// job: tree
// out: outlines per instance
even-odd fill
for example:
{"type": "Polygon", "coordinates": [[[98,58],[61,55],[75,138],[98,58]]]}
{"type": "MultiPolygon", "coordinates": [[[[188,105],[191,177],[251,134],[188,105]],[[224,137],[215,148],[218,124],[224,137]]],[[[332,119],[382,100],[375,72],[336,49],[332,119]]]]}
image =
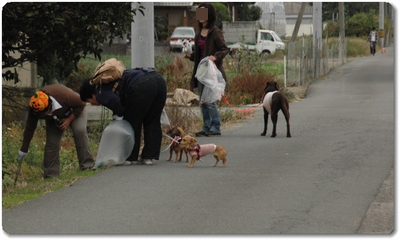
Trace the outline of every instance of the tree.
{"type": "Polygon", "coordinates": [[[216,2],[213,2],[212,4],[214,7],[216,11],[217,16],[216,23],[216,27],[217,25],[222,31],[223,27],[222,21],[231,21],[230,13],[229,12],[228,8],[224,4],[216,2]]]}
{"type": "MultiPolygon", "coordinates": [[[[352,17],[346,17],[345,22],[346,36],[365,37],[365,40],[373,27],[377,27],[379,23],[378,15],[376,14],[374,10],[370,10],[369,12],[365,13],[363,12],[354,14],[352,17]]],[[[327,26],[324,30],[324,35],[328,34],[329,37],[337,37],[339,34],[339,27],[337,23],[331,21],[327,21],[327,26]]]]}
{"type": "MultiPolygon", "coordinates": [[[[68,75],[78,63],[81,58],[85,58],[89,54],[94,54],[95,58],[101,60],[102,44],[107,41],[111,44],[114,37],[121,37],[130,31],[131,23],[137,11],[143,13],[143,6],[132,10],[129,2],[104,2],[100,3],[84,2],[11,2],[3,6],[2,33],[3,69],[15,67],[26,62],[36,62],[38,66],[38,73],[44,78],[44,82],[50,82],[54,77],[68,75]]],[[[18,76],[10,70],[2,75],[5,80],[19,81],[18,76]]]]}
{"type": "Polygon", "coordinates": [[[254,3],[251,3],[243,2],[241,3],[237,3],[236,7],[239,9],[238,16],[238,20],[241,21],[258,21],[261,17],[262,13],[262,9],[258,6],[255,6],[254,3]]]}
{"type": "MultiPolygon", "coordinates": [[[[344,13],[346,17],[351,17],[358,13],[368,13],[371,11],[369,10],[374,10],[376,15],[377,14],[378,14],[379,7],[379,3],[377,2],[345,2],[344,5],[344,13]]],[[[323,21],[327,21],[332,19],[332,14],[336,14],[340,11],[338,9],[339,5],[338,2],[323,2],[322,7],[322,15],[323,21]]]]}

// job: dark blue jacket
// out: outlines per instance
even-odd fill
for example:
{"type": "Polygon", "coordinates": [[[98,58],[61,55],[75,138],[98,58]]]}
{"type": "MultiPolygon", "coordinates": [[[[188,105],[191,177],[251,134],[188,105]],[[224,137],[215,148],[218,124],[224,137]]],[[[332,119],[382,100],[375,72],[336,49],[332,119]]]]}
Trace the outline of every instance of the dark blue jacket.
{"type": "Polygon", "coordinates": [[[114,93],[112,90],[114,86],[115,82],[100,85],[96,90],[96,98],[99,103],[104,106],[110,109],[113,113],[113,115],[124,116],[124,109],[126,96],[130,93],[130,89],[135,81],[146,74],[155,71],[154,69],[149,69],[136,68],[130,69],[124,71],[122,78],[118,82],[118,88],[114,93]]]}

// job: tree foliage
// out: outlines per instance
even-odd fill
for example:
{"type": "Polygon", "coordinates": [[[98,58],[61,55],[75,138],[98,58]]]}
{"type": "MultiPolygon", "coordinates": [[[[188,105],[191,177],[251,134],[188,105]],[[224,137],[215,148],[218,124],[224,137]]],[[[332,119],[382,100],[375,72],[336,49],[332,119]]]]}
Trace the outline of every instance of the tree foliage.
{"type": "MultiPolygon", "coordinates": [[[[345,17],[345,28],[346,36],[351,37],[349,36],[362,37],[366,37],[369,33],[374,27],[378,30],[379,19],[374,10],[370,10],[369,12],[365,13],[364,12],[355,14],[351,17],[345,17]]],[[[339,26],[337,20],[336,22],[328,21],[327,27],[324,30],[324,35],[328,35],[330,37],[337,37],[339,34],[339,26]]]]}
{"type": "Polygon", "coordinates": [[[216,26],[217,26],[221,29],[223,29],[223,26],[222,21],[231,21],[231,17],[228,9],[227,6],[222,3],[214,2],[212,4],[214,7],[216,11],[217,17],[216,22],[216,26]]]}
{"type": "MultiPolygon", "coordinates": [[[[345,17],[351,17],[356,14],[359,13],[369,13],[371,9],[372,10],[377,14],[379,9],[379,2],[344,2],[344,11],[345,17]]],[[[339,6],[338,2],[323,2],[322,5],[322,20],[325,21],[332,20],[332,15],[335,14],[335,17],[339,10],[339,6]]]]}
{"type": "MultiPolygon", "coordinates": [[[[3,69],[21,66],[25,62],[36,62],[45,81],[51,81],[53,77],[67,74],[73,70],[72,66],[76,66],[80,59],[85,57],[89,54],[94,54],[95,58],[101,60],[101,55],[103,43],[108,41],[110,45],[115,37],[121,37],[129,31],[133,18],[139,10],[143,15],[143,6],[139,5],[137,9],[131,9],[131,3],[127,2],[38,2],[12,2],[4,5],[2,21],[2,47],[3,69]]],[[[18,81],[18,76],[10,70],[3,74],[3,79],[18,81]]]]}
{"type": "Polygon", "coordinates": [[[262,13],[262,9],[258,6],[255,6],[254,3],[246,2],[241,2],[236,4],[238,5],[236,6],[239,10],[238,15],[238,20],[241,21],[258,21],[261,17],[262,13]]]}

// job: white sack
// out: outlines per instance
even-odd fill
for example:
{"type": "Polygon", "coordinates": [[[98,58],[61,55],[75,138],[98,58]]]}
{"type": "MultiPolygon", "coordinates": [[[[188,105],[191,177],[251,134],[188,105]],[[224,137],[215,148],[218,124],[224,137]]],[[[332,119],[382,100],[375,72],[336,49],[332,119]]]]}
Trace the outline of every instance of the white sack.
{"type": "Polygon", "coordinates": [[[130,155],[135,143],[134,136],[134,132],[130,124],[125,120],[114,120],[103,131],[94,167],[92,168],[96,168],[104,166],[109,166],[122,164],[130,155]]]}
{"type": "Polygon", "coordinates": [[[209,57],[204,57],[200,62],[197,69],[195,77],[200,82],[205,86],[201,94],[201,102],[211,103],[221,99],[221,97],[224,93],[225,88],[226,84],[221,72],[218,69],[214,62],[209,59],[209,57]]]}

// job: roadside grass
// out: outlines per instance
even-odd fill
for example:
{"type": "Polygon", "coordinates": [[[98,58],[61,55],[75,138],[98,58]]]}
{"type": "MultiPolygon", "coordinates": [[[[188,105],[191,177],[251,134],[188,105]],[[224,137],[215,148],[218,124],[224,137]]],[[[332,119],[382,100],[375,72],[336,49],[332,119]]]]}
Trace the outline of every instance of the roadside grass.
{"type": "MultiPolygon", "coordinates": [[[[11,113],[3,100],[3,119],[11,119],[3,122],[2,133],[2,168],[3,172],[2,191],[2,205],[3,211],[46,194],[71,185],[80,180],[94,175],[111,167],[106,167],[89,171],[80,171],[78,164],[74,141],[70,130],[65,131],[62,141],[62,147],[60,153],[61,175],[57,178],[43,180],[42,171],[43,151],[46,137],[43,123],[39,124],[32,140],[27,158],[23,161],[18,179],[14,187],[14,182],[18,166],[16,157],[22,141],[23,130],[21,122],[13,122],[11,113]]],[[[283,85],[283,52],[277,52],[276,54],[262,58],[252,54],[243,54],[241,59],[234,58],[227,56],[224,60],[224,67],[227,77],[227,83],[225,94],[230,104],[244,107],[248,104],[260,103],[266,82],[273,79],[283,85]]],[[[156,70],[166,78],[168,91],[172,92],[177,88],[189,89],[189,84],[193,68],[193,63],[179,56],[172,56],[167,54],[155,58],[156,70]]],[[[190,107],[170,107],[166,108],[171,124],[182,127],[186,133],[194,133],[202,127],[202,120],[198,113],[198,104],[190,107]]],[[[66,81],[66,85],[78,92],[83,80],[91,77],[94,68],[98,65],[99,61],[89,56],[78,64],[78,71],[74,72],[66,81]]],[[[248,114],[237,112],[229,107],[224,101],[219,101],[220,112],[223,129],[229,127],[236,122],[252,118],[253,114],[248,114]]],[[[349,38],[348,43],[348,57],[369,56],[369,44],[363,40],[349,38]]],[[[105,124],[90,124],[88,131],[91,150],[95,159],[103,128],[104,130],[105,124]]],[[[124,62],[126,68],[131,66],[131,56],[102,55],[103,60],[114,57],[124,62]]],[[[293,93],[282,90],[289,99],[294,99],[293,93]]],[[[163,137],[163,145],[169,144],[170,139],[163,137]]],[[[169,127],[163,127],[164,133],[169,127]]]]}

